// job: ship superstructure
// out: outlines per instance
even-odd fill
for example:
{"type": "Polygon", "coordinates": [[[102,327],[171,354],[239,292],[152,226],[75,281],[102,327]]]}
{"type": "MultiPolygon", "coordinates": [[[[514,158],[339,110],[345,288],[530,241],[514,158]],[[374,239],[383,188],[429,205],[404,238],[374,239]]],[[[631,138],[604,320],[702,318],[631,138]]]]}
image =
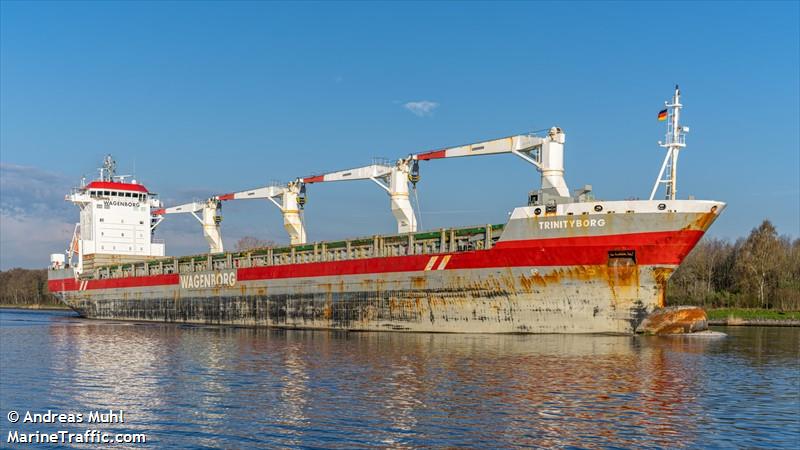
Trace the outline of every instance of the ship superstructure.
{"type": "Polygon", "coordinates": [[[84,182],[65,198],[80,209],[80,221],[75,226],[72,240],[66,253],[66,258],[59,254],[55,254],[50,258],[53,264],[67,264],[78,273],[102,265],[140,261],[164,256],[165,248],[164,243],[153,238],[151,218],[152,208],[161,206],[157,196],[135,180],[125,181],[129,176],[116,176],[116,163],[109,154],[104,160],[97,179],[87,184],[84,182]]]}
{"type": "MultiPolygon", "coordinates": [[[[679,125],[680,92],[677,87],[669,108],[667,154],[655,186],[666,184],[666,199],[610,201],[596,200],[589,185],[570,193],[564,178],[564,131],[554,126],[542,134],[524,134],[413,154],[392,162],[379,162],[351,169],[297,178],[290,183],[213,196],[207,200],[166,208],[148,197],[147,211],[136,209],[138,223],[153,231],[169,214],[190,213],[201,223],[210,253],[176,258],[159,258],[164,247],[140,247],[138,255],[116,251],[115,258],[131,258],[102,266],[80,263],[64,267],[54,260],[49,286],[64,302],[86,317],[115,319],[324,329],[471,332],[598,332],[631,333],[652,313],[664,307],[667,279],[726,206],[722,202],[677,199],[677,153],[686,144],[683,135],[688,129],[679,125]],[[542,176],[540,188],[529,193],[527,205],[514,208],[507,223],[437,230],[420,231],[409,194],[420,179],[420,164],[428,160],[512,153],[535,166],[542,176]],[[324,242],[308,242],[301,212],[306,202],[306,185],[345,180],[371,180],[387,192],[398,233],[324,242]],[[281,209],[290,245],[238,252],[224,252],[221,230],[221,204],[240,199],[264,199],[281,209]]],[[[121,245],[116,240],[93,243],[102,247],[121,245]]]]}

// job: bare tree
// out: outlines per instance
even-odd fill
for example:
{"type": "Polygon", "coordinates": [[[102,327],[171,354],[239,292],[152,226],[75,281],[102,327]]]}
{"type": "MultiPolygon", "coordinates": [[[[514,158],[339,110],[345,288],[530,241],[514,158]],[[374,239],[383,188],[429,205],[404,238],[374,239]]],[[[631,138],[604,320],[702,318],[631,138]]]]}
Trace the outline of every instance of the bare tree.
{"type": "Polygon", "coordinates": [[[779,307],[782,310],[800,310],[800,239],[791,240],[788,236],[781,237],[782,245],[786,250],[787,254],[785,258],[785,262],[782,266],[778,289],[776,294],[779,307]]]}
{"type": "Polygon", "coordinates": [[[726,241],[715,238],[706,238],[701,240],[686,258],[678,270],[670,281],[670,293],[672,297],[682,302],[695,303],[705,305],[709,302],[713,305],[716,300],[718,290],[724,286],[724,278],[720,272],[724,265],[725,261],[733,251],[733,246],[726,241]]]}
{"type": "Polygon", "coordinates": [[[246,251],[258,248],[269,247],[275,246],[277,244],[271,240],[264,240],[251,236],[244,236],[238,240],[235,247],[236,251],[246,251]]]}
{"type": "Polygon", "coordinates": [[[742,290],[749,293],[755,293],[758,299],[758,306],[765,308],[769,307],[768,299],[772,296],[780,278],[780,273],[786,254],[774,226],[769,220],[765,220],[761,225],[753,230],[743,244],[736,261],[735,270],[738,276],[738,282],[742,290]]]}

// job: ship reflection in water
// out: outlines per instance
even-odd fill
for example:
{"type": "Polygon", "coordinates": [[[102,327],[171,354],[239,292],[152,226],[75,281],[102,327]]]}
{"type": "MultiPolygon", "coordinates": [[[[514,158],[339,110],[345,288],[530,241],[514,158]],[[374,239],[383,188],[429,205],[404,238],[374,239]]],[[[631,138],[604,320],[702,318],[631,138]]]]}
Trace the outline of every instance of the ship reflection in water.
{"type": "Polygon", "coordinates": [[[160,447],[246,447],[250,446],[389,447],[447,446],[468,447],[548,446],[693,447],[702,446],[793,447],[800,438],[797,362],[800,332],[797,328],[728,328],[728,338],[702,338],[554,335],[471,335],[321,332],[120,323],[79,320],[60,313],[2,312],[2,414],[11,409],[69,412],[122,408],[126,421],[113,431],[143,432],[160,447]]]}

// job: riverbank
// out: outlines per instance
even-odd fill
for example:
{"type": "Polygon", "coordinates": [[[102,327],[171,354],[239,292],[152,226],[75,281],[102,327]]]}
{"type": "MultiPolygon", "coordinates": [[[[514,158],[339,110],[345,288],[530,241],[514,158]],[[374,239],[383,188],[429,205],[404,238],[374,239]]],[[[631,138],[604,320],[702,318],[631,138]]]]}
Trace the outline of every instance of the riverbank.
{"type": "Polygon", "coordinates": [[[0,309],[14,309],[37,310],[70,310],[70,308],[64,305],[56,304],[0,304],[0,309]]]}
{"type": "Polygon", "coordinates": [[[708,319],[709,325],[746,326],[796,326],[800,327],[800,311],[791,311],[785,312],[773,310],[759,309],[727,308],[717,308],[715,309],[707,309],[708,319]]]}

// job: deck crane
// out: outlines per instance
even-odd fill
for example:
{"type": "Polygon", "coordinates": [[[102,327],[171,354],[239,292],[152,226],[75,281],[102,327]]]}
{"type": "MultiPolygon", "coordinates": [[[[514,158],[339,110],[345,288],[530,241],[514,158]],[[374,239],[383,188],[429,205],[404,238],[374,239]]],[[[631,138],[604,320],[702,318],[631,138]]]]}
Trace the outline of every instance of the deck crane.
{"type": "Polygon", "coordinates": [[[220,213],[221,207],[221,202],[217,199],[212,197],[204,201],[198,201],[162,209],[153,210],[151,214],[152,218],[151,230],[156,228],[163,220],[165,215],[170,214],[189,213],[200,222],[203,228],[203,234],[210,247],[210,253],[220,253],[224,251],[220,228],[222,217],[220,213]],[[198,212],[202,212],[201,216],[196,215],[198,212]]]}
{"type": "Polygon", "coordinates": [[[239,192],[225,194],[214,197],[220,201],[224,201],[246,199],[266,199],[272,202],[281,211],[284,221],[284,226],[290,238],[291,245],[306,244],[306,234],[302,220],[300,215],[300,211],[305,203],[305,185],[300,179],[289,182],[284,186],[267,186],[239,192]],[[275,199],[278,197],[282,197],[280,203],[275,199]]]}
{"type": "MultiPolygon", "coordinates": [[[[567,185],[564,179],[564,152],[565,134],[559,127],[553,127],[548,130],[547,135],[543,137],[532,134],[524,134],[459,146],[441,149],[412,155],[412,159],[419,161],[447,158],[511,153],[534,165],[541,174],[541,190],[531,194],[531,204],[541,204],[551,200],[561,200],[571,198],[567,185]]],[[[586,194],[592,189],[587,185],[580,194],[586,194]]]]}
{"type": "Polygon", "coordinates": [[[358,180],[371,180],[388,193],[390,197],[390,204],[392,212],[397,222],[397,229],[398,233],[416,232],[417,228],[417,222],[414,211],[409,199],[409,192],[408,181],[416,184],[418,163],[409,157],[397,160],[394,164],[377,162],[366,166],[308,177],[301,179],[306,184],[337,181],[358,180]]]}

